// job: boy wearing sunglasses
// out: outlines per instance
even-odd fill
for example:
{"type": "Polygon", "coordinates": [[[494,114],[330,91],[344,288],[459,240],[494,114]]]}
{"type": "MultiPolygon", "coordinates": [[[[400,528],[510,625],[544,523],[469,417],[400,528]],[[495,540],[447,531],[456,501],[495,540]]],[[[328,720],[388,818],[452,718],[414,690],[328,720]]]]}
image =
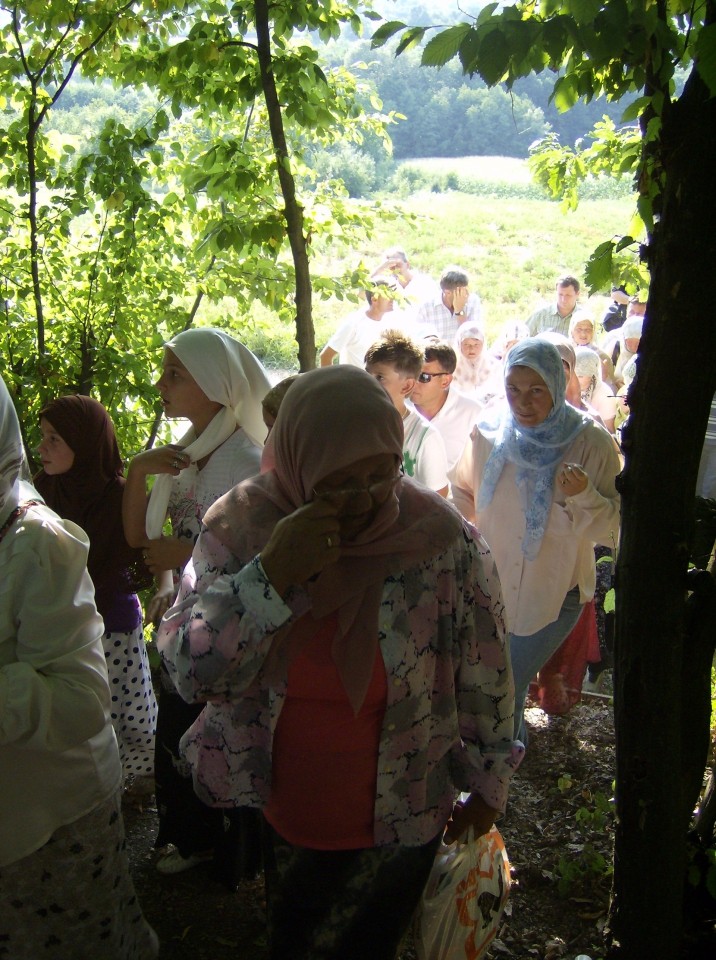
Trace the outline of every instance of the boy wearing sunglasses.
{"type": "Polygon", "coordinates": [[[413,390],[423,367],[423,352],[421,347],[397,330],[387,330],[369,349],[365,356],[365,368],[383,387],[403,419],[404,434],[403,465],[405,473],[424,485],[446,497],[448,492],[447,459],[444,443],[439,432],[411,406],[406,405],[406,400],[413,390]]]}
{"type": "Polygon", "coordinates": [[[417,411],[439,431],[445,444],[449,470],[456,464],[475,424],[481,414],[482,406],[475,400],[461,393],[453,382],[453,376],[457,363],[457,356],[452,346],[445,342],[438,341],[429,344],[426,348],[421,372],[417,377],[411,396],[411,400],[417,411]]]}

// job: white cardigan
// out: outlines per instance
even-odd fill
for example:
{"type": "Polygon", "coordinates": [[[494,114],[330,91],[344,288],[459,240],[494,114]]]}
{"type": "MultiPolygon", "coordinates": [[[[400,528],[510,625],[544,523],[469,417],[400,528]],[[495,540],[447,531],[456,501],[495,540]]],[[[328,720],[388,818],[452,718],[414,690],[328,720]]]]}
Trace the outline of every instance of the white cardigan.
{"type": "Polygon", "coordinates": [[[116,741],[110,720],[110,696],[102,644],[103,622],[95,608],[93,586],[86,568],[89,540],[76,524],[61,519],[44,505],[36,505],[13,524],[0,544],[0,768],[0,867],[24,858],[44,845],[58,827],[74,822],[111,796],[121,785],[121,769],[116,741]]]}

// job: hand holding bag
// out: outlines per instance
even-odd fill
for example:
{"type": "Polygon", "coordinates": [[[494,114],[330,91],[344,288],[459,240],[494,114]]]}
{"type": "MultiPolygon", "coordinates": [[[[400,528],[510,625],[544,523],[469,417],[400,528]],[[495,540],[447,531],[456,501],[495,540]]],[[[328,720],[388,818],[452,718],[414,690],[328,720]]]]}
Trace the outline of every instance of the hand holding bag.
{"type": "Polygon", "coordinates": [[[417,960],[477,960],[495,937],[509,893],[510,883],[509,862],[500,832],[494,825],[488,834],[475,838],[473,827],[469,828],[461,839],[448,846],[441,843],[414,919],[413,932],[417,960]]]}

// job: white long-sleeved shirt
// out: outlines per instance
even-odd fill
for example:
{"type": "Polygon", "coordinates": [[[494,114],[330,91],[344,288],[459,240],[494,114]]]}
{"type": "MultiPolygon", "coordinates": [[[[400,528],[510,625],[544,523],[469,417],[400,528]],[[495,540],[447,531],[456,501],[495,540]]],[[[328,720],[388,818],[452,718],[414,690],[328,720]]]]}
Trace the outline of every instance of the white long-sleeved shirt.
{"type": "Polygon", "coordinates": [[[86,569],[88,541],[83,531],[70,521],[61,520],[48,507],[37,505],[16,521],[0,544],[0,733],[0,867],[15,862],[39,849],[59,827],[79,819],[120,788],[121,776],[118,749],[110,718],[110,695],[102,644],[103,622],[94,605],[94,589],[86,569]]]}
{"type": "Polygon", "coordinates": [[[489,505],[478,514],[476,506],[482,475],[493,444],[476,428],[457,465],[450,473],[453,501],[465,518],[475,523],[489,545],[495,559],[502,588],[509,632],[521,636],[531,635],[557,618],[567,592],[579,585],[581,603],[590,600],[594,594],[596,575],[593,548],[596,543],[615,547],[618,537],[620,504],[614,481],[621,468],[613,440],[603,427],[590,422],[566,451],[564,461],[581,465],[590,479],[586,491],[567,499],[556,480],[552,507],[540,549],[534,560],[527,560],[522,551],[525,519],[515,478],[516,466],[506,462],[489,505]]]}

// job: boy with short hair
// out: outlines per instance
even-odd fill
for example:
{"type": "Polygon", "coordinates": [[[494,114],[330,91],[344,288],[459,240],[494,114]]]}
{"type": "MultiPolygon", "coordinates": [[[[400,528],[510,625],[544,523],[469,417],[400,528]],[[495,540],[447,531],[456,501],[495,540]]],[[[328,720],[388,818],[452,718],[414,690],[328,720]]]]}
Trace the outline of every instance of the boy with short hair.
{"type": "Polygon", "coordinates": [[[411,476],[420,483],[444,496],[448,494],[447,459],[444,443],[438,431],[416,410],[405,403],[421,372],[424,360],[424,350],[398,330],[385,330],[382,335],[368,350],[365,356],[365,368],[384,388],[403,419],[404,433],[403,464],[406,475],[411,476]]]}

